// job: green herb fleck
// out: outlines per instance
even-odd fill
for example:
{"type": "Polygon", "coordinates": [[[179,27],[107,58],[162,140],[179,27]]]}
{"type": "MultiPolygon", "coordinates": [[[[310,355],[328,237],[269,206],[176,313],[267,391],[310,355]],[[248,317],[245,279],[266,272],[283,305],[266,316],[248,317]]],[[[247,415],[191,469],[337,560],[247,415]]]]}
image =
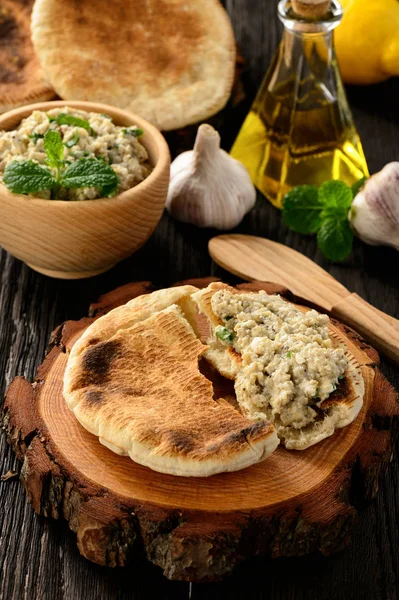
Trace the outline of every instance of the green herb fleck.
{"type": "Polygon", "coordinates": [[[288,352],[286,355],[287,358],[291,358],[293,353],[294,352],[288,352]]]}
{"type": "Polygon", "coordinates": [[[222,326],[218,326],[215,330],[215,335],[222,341],[228,344],[232,344],[234,337],[232,332],[231,332],[226,328],[222,326]]]}
{"type": "Polygon", "coordinates": [[[64,145],[69,148],[73,147],[74,146],[78,143],[80,138],[78,134],[76,133],[66,142],[64,142],[64,145]]]}
{"type": "Polygon", "coordinates": [[[99,114],[105,118],[110,119],[108,120],[112,121],[112,117],[104,113],[101,113],[99,114]]]}
{"type": "Polygon", "coordinates": [[[90,132],[92,131],[90,124],[87,120],[79,118],[69,114],[65,113],[60,113],[56,118],[50,120],[55,120],[58,125],[67,125],[79,127],[83,128],[90,132]]]}
{"type": "Polygon", "coordinates": [[[345,374],[343,374],[339,376],[338,379],[341,380],[345,378],[345,374]]]}
{"type": "Polygon", "coordinates": [[[16,160],[9,163],[4,171],[3,180],[7,188],[13,193],[26,194],[32,194],[52,188],[55,182],[52,173],[46,168],[30,160],[16,161],[16,160]]]}
{"type": "Polygon", "coordinates": [[[123,133],[126,135],[130,135],[136,137],[136,138],[141,136],[145,133],[144,132],[141,128],[135,127],[133,128],[126,128],[122,129],[122,133],[123,133]]]}
{"type": "Polygon", "coordinates": [[[35,144],[37,143],[38,139],[40,139],[44,138],[44,134],[40,134],[35,132],[28,136],[28,137],[33,140],[35,144]]]}

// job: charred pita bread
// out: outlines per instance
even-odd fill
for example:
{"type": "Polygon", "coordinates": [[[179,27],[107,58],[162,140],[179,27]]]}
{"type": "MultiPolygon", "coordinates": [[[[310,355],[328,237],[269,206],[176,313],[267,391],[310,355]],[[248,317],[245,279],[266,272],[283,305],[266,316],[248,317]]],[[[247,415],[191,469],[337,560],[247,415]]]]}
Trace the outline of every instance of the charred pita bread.
{"type": "MultiPolygon", "coordinates": [[[[305,427],[299,428],[285,426],[274,416],[270,406],[262,407],[263,415],[274,425],[281,440],[287,449],[303,450],[332,435],[336,429],[349,425],[357,416],[363,404],[364,388],[364,382],[360,366],[345,344],[342,334],[330,320],[329,327],[329,335],[333,342],[334,347],[341,347],[344,351],[348,361],[348,366],[344,378],[340,382],[337,388],[320,406],[317,410],[313,421],[305,427]]],[[[223,376],[237,380],[241,367],[241,358],[234,349],[223,344],[214,334],[216,326],[226,325],[212,310],[212,296],[219,291],[226,290],[234,294],[244,293],[221,283],[212,283],[208,287],[193,294],[193,300],[197,302],[199,308],[208,318],[211,322],[213,327],[213,335],[208,341],[209,349],[205,351],[204,356],[223,376]]],[[[236,395],[243,413],[253,421],[256,417],[253,403],[240,402],[239,395],[236,395]]],[[[296,306],[305,314],[309,309],[301,306],[296,306]]],[[[256,299],[256,292],[249,295],[256,299]]],[[[258,415],[259,408],[255,408],[258,415]]]]}
{"type": "Polygon", "coordinates": [[[29,103],[51,100],[55,95],[34,52],[30,37],[30,14],[33,0],[22,3],[15,0],[2,0],[0,7],[0,114],[22,105],[29,103]]]}
{"type": "Polygon", "coordinates": [[[160,472],[183,476],[207,476],[221,472],[238,470],[263,460],[276,448],[279,442],[274,427],[265,420],[255,423],[244,417],[224,397],[215,399],[212,382],[200,372],[198,362],[206,347],[198,338],[188,319],[192,319],[195,306],[189,295],[197,289],[190,286],[182,286],[139,297],[94,322],[72,349],[64,378],[64,396],[68,405],[83,426],[114,452],[131,457],[134,461],[160,472]]]}
{"type": "Polygon", "coordinates": [[[87,100],[111,104],[132,111],[149,120],[160,129],[171,130],[201,121],[223,108],[229,97],[234,79],[235,57],[235,44],[233,31],[227,14],[217,0],[148,0],[141,2],[130,0],[64,0],[36,0],[32,18],[32,40],[42,65],[58,95],[67,100],[87,100]]]}

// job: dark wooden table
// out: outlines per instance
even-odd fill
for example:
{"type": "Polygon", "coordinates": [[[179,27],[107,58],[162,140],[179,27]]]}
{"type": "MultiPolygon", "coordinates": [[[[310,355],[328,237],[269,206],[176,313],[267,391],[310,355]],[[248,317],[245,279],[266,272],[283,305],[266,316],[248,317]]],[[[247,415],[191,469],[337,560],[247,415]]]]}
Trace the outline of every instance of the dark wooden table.
{"type": "MultiPolygon", "coordinates": [[[[0,483],[0,599],[92,600],[173,598],[173,600],[206,598],[287,599],[397,599],[399,594],[399,470],[397,454],[381,484],[377,500],[362,512],[358,528],[348,549],[339,555],[326,558],[317,555],[301,559],[257,560],[240,567],[236,573],[222,583],[201,585],[166,581],[157,567],[141,562],[123,570],[102,568],[90,563],[78,554],[74,536],[63,522],[50,522],[36,516],[28,502],[21,484],[15,480],[0,483]]],[[[78,318],[86,314],[89,303],[101,294],[129,281],[150,279],[158,286],[167,286],[178,280],[209,275],[225,276],[210,260],[207,250],[207,240],[215,233],[180,225],[165,215],[152,238],[141,251],[106,274],[90,280],[73,282],[53,280],[37,274],[4,251],[0,253],[0,351],[1,393],[17,373],[32,378],[43,356],[51,330],[63,320],[78,318]]],[[[259,196],[256,209],[245,218],[238,231],[260,235],[288,244],[319,263],[350,289],[389,314],[398,317],[399,255],[395,250],[370,247],[357,242],[351,259],[342,265],[333,265],[321,257],[314,240],[291,233],[282,225],[280,213],[259,196]]],[[[399,79],[378,86],[347,89],[372,173],[399,156],[399,79]]],[[[280,37],[275,0],[225,0],[247,65],[244,79],[249,103],[255,94],[280,37]]],[[[5,435],[0,435],[0,473],[21,467],[6,443],[5,435]]],[[[248,104],[224,123],[224,142],[226,147],[237,131],[248,104]]],[[[383,359],[381,368],[391,382],[399,386],[398,370],[383,359]]]]}

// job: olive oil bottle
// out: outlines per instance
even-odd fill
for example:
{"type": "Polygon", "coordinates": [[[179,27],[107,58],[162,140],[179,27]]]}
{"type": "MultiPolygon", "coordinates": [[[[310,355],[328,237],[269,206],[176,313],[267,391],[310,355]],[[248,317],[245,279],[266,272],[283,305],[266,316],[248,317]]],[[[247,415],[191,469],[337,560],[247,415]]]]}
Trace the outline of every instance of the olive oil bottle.
{"type": "Polygon", "coordinates": [[[321,20],[301,18],[292,10],[291,1],[283,0],[278,4],[278,14],[284,25],[283,39],[250,111],[231,150],[232,156],[242,162],[248,169],[254,184],[275,206],[281,207],[284,195],[294,186],[305,184],[319,185],[328,179],[341,179],[350,185],[369,174],[360,139],[353,122],[333,49],[333,30],[339,23],[342,17],[341,6],[333,0],[328,12],[321,20]]]}

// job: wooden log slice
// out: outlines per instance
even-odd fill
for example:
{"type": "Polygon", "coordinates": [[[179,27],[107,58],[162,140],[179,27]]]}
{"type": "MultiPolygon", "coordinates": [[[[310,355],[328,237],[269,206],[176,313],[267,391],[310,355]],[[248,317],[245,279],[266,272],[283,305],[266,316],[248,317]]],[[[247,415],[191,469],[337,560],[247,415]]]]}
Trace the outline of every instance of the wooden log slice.
{"type": "MultiPolygon", "coordinates": [[[[341,549],[348,543],[359,503],[376,495],[380,473],[391,458],[394,426],[399,422],[399,405],[396,393],[377,368],[378,356],[356,333],[336,322],[332,326],[361,364],[366,387],[363,409],[354,423],[320,443],[302,452],[288,451],[281,447],[264,462],[238,472],[215,475],[207,478],[181,478],[158,473],[115,454],[99,443],[98,439],[82,428],[66,405],[62,395],[62,384],[68,350],[91,322],[101,314],[151,289],[149,283],[133,283],[104,296],[91,308],[91,317],[64,323],[53,332],[48,353],[32,384],[20,376],[13,381],[6,394],[3,419],[9,441],[22,462],[21,479],[35,511],[47,517],[65,518],[77,536],[79,550],[87,558],[101,565],[125,565],[143,548],[149,560],[161,567],[168,578],[195,581],[215,580],[227,574],[241,561],[256,555],[277,557],[300,555],[318,550],[327,555],[341,549]]],[[[247,289],[264,289],[268,292],[287,294],[287,290],[276,285],[252,283],[238,286],[247,289]]],[[[213,374],[216,397],[219,391],[232,394],[231,384],[213,374]]],[[[211,279],[187,281],[200,287],[207,285],[211,279]]]]}

